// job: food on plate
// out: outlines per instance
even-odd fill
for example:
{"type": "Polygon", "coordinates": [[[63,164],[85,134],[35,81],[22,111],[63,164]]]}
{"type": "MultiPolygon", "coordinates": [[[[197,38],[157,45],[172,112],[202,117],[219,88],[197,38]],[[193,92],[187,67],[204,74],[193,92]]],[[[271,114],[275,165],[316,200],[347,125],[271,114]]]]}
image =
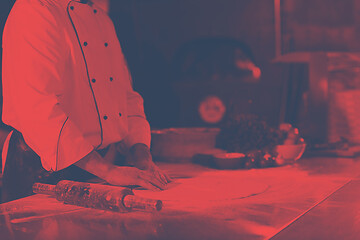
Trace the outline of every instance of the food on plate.
{"type": "MultiPolygon", "coordinates": [[[[284,123],[280,124],[279,128],[275,128],[268,125],[266,121],[255,115],[248,115],[240,114],[225,121],[216,139],[216,147],[223,149],[230,153],[241,153],[245,154],[245,162],[242,167],[245,168],[259,168],[272,167],[286,163],[282,158],[284,156],[279,154],[278,149],[284,149],[276,147],[285,145],[290,146],[301,144],[305,146],[304,139],[300,137],[299,130],[288,123],[284,123]]],[[[294,157],[294,161],[299,158],[298,154],[296,159],[294,157]]]]}
{"type": "Polygon", "coordinates": [[[287,137],[286,131],[271,127],[266,123],[266,121],[255,115],[242,115],[242,114],[231,118],[226,121],[220,128],[220,132],[216,139],[216,146],[229,152],[235,152],[246,153],[250,151],[257,150],[271,151],[275,146],[281,144],[287,137]]]}

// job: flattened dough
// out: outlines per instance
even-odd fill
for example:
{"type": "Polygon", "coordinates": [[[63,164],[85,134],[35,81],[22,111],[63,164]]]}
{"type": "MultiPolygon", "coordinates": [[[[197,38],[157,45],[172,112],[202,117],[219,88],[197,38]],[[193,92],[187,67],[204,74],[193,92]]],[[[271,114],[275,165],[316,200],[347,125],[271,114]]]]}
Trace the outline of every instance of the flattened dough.
{"type": "Polygon", "coordinates": [[[207,172],[192,178],[184,179],[178,179],[169,184],[169,189],[157,192],[146,190],[134,190],[135,195],[147,198],[163,200],[164,208],[168,208],[186,210],[199,210],[221,205],[229,201],[249,197],[264,192],[269,187],[268,184],[263,182],[254,180],[254,178],[249,179],[247,174],[243,174],[246,172],[236,171],[215,171],[211,172],[207,172]]]}

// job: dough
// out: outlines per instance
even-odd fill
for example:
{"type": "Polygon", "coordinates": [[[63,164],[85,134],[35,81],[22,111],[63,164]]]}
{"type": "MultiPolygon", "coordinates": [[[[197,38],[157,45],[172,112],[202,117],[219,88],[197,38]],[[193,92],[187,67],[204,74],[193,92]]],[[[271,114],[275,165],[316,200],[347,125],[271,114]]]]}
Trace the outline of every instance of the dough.
{"type": "Polygon", "coordinates": [[[207,172],[192,178],[184,179],[178,179],[169,184],[169,189],[162,191],[134,190],[135,195],[148,198],[162,200],[164,205],[164,209],[168,208],[186,210],[199,210],[221,205],[227,202],[253,196],[263,192],[269,187],[268,184],[261,182],[252,180],[247,178],[243,171],[214,171],[212,172],[207,172]]]}

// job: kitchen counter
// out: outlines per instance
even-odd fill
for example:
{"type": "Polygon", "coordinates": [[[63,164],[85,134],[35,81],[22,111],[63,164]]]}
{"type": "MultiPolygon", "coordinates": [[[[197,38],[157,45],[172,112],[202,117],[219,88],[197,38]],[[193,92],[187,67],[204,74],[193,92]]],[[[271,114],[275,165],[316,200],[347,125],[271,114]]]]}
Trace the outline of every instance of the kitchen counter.
{"type": "MultiPolygon", "coordinates": [[[[176,182],[192,185],[192,196],[182,197],[179,202],[164,201],[164,208],[159,212],[143,212],[139,211],[123,213],[112,212],[66,205],[49,196],[39,194],[0,205],[0,235],[2,240],[11,239],[126,239],[289,239],[360,239],[360,228],[356,228],[356,224],[360,224],[358,209],[360,209],[360,194],[358,190],[360,186],[360,158],[302,158],[295,165],[264,169],[240,170],[217,170],[189,163],[178,164],[158,163],[176,182]],[[214,199],[206,198],[204,194],[218,192],[222,194],[214,199]]],[[[164,193],[158,193],[160,200],[164,193]]],[[[135,194],[142,194],[138,190],[135,194]]]]}

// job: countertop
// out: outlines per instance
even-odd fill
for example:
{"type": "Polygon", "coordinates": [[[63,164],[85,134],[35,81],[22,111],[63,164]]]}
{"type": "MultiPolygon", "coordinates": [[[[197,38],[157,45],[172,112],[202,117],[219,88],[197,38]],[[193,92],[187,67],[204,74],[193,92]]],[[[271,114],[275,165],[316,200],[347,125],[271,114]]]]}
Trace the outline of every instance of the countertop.
{"type": "MultiPolygon", "coordinates": [[[[164,208],[159,212],[133,212],[119,213],[66,205],[49,196],[39,194],[0,205],[0,239],[62,239],[185,239],[360,239],[360,216],[359,212],[360,206],[360,178],[360,158],[327,158],[315,157],[300,159],[297,164],[267,169],[235,170],[217,170],[190,163],[157,163],[178,183],[176,187],[187,186],[191,188],[180,188],[184,196],[180,197],[178,202],[165,199],[169,196],[165,192],[151,193],[154,197],[164,200],[164,208]],[[214,196],[218,191],[220,196],[214,196]]],[[[139,196],[142,192],[134,191],[139,196]]]]}

